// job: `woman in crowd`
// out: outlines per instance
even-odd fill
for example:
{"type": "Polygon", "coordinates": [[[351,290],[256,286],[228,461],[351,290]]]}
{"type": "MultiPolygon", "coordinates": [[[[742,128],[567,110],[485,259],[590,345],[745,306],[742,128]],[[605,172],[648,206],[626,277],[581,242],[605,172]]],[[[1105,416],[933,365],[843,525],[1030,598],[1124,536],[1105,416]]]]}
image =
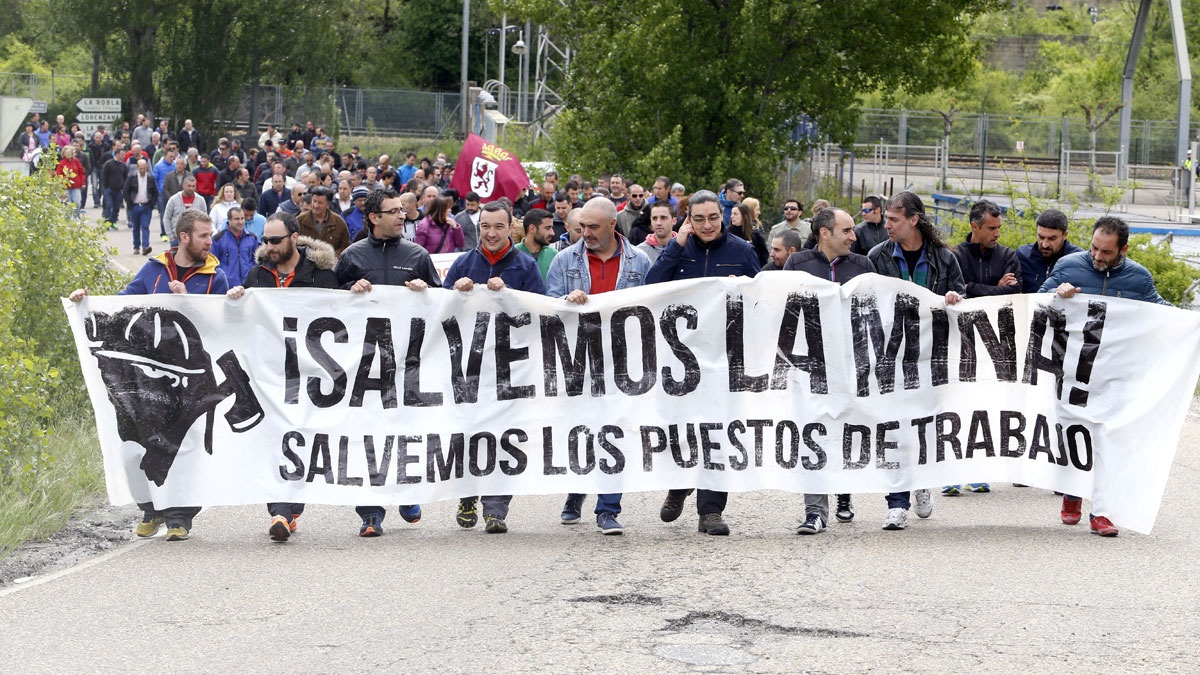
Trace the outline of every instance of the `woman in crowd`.
{"type": "Polygon", "coordinates": [[[61,158],[56,167],[56,173],[67,178],[67,197],[69,202],[74,205],[75,217],[79,217],[82,207],[82,190],[86,186],[87,176],[81,161],[75,156],[76,148],[69,144],[62,148],[61,158]]]}
{"type": "Polygon", "coordinates": [[[762,233],[754,227],[753,211],[745,202],[733,204],[730,216],[730,224],[729,229],[731,233],[751,243],[760,262],[760,266],[765,265],[769,256],[769,251],[762,233]]]}
{"type": "Polygon", "coordinates": [[[430,206],[429,213],[418,225],[415,238],[415,242],[432,254],[437,253],[452,253],[464,247],[464,235],[462,229],[455,220],[450,217],[450,212],[452,201],[447,197],[437,197],[430,206]]]}
{"type": "Polygon", "coordinates": [[[238,202],[235,188],[232,183],[226,183],[219,191],[217,197],[217,201],[210,210],[210,216],[213,222],[213,229],[215,233],[224,230],[226,227],[228,216],[228,212],[231,208],[240,207],[240,203],[238,202]]]}

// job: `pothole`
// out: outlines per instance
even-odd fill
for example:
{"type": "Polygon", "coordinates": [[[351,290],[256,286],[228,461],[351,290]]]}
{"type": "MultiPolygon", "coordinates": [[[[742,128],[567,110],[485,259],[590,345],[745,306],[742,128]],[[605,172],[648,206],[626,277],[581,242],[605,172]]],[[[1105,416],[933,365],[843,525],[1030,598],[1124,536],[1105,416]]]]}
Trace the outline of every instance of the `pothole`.
{"type": "Polygon", "coordinates": [[[793,635],[828,638],[868,638],[869,634],[825,628],[797,626],[784,626],[732,613],[718,612],[691,612],[681,618],[669,620],[661,631],[680,633],[698,633],[730,635],[739,639],[750,640],[762,634],[793,635]]]}
{"type": "Polygon", "coordinates": [[[629,593],[627,594],[617,594],[588,596],[571,599],[568,602],[584,602],[614,605],[659,606],[663,604],[663,598],[639,594],[629,593]]]}

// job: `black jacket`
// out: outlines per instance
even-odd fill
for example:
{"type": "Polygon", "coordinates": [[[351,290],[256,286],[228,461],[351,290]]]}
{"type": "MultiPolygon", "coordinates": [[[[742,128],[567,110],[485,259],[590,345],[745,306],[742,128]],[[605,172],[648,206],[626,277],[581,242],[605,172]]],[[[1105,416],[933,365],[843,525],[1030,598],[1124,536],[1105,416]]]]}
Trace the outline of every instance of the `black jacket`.
{"type": "Polygon", "coordinates": [[[106,158],[101,168],[101,184],[104,190],[123,191],[128,171],[125,163],[109,154],[106,158]]]}
{"type": "Polygon", "coordinates": [[[344,250],[338,260],[335,270],[340,288],[348,289],[361,278],[378,285],[402,285],[414,279],[422,279],[431,287],[441,286],[441,282],[428,252],[422,247],[399,238],[377,239],[369,228],[364,227],[368,237],[352,244],[344,250]]]}
{"type": "Polygon", "coordinates": [[[957,246],[952,250],[958,261],[965,285],[967,297],[978,297],[1020,293],[1022,289],[1021,283],[1022,275],[1018,260],[1013,249],[1000,245],[995,246],[991,251],[984,252],[978,244],[971,242],[969,234],[967,240],[957,246]],[[1013,273],[1018,283],[1011,286],[998,286],[999,279],[1008,273],[1013,273]]]}
{"type": "MultiPolygon", "coordinates": [[[[299,237],[297,244],[300,255],[300,260],[295,269],[292,279],[288,287],[338,289],[339,285],[337,276],[333,271],[337,257],[332,247],[328,244],[305,237],[299,237]]],[[[274,266],[267,258],[267,247],[264,243],[256,250],[255,257],[257,264],[248,272],[243,286],[247,288],[264,287],[280,287],[286,281],[276,274],[274,266]]]]}
{"type": "MultiPolygon", "coordinates": [[[[935,247],[925,242],[925,253],[929,268],[925,287],[937,294],[943,295],[949,291],[965,293],[962,273],[956,258],[950,249],[945,247],[935,247]]],[[[889,240],[873,247],[868,256],[877,273],[894,278],[903,278],[894,254],[899,244],[889,240]]]]}
{"type": "Polygon", "coordinates": [[[875,246],[889,239],[886,229],[883,222],[875,224],[864,221],[855,226],[855,230],[856,240],[851,249],[855,253],[866,255],[875,246]]]}
{"type": "Polygon", "coordinates": [[[846,256],[838,256],[831,263],[821,251],[814,249],[801,251],[791,254],[785,263],[783,270],[803,271],[819,278],[833,281],[842,284],[859,275],[876,272],[874,265],[866,256],[851,252],[846,256]]]}
{"type": "MultiPolygon", "coordinates": [[[[138,174],[136,169],[129,173],[125,181],[123,188],[123,196],[127,209],[131,209],[134,205],[134,201],[138,192],[138,174]]],[[[157,183],[152,173],[148,171],[146,174],[147,182],[146,188],[147,200],[146,204],[152,208],[156,206],[158,194],[157,183]]]]}

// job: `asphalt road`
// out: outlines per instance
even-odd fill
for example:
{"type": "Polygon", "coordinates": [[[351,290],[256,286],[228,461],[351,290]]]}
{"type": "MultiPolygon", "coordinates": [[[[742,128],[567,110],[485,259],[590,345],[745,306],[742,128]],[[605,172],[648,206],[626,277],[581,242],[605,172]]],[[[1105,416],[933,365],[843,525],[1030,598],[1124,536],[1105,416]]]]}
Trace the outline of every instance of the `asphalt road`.
{"type": "Polygon", "coordinates": [[[792,534],[803,504],[797,496],[772,492],[732,495],[726,515],[734,530],[729,538],[698,535],[693,511],[671,525],[657,521],[661,494],[626,495],[623,537],[604,537],[589,522],[571,527],[557,523],[561,497],[515,497],[506,536],[456,527],[453,502],[426,505],[422,522],[406,525],[392,509],[380,539],[357,538],[358,519],[349,507],[313,506],[289,543],[269,542],[265,507],[212,508],[198,516],[190,541],[169,544],[161,537],[131,543],[83,563],[0,591],[0,664],[13,673],[106,672],[827,672],[969,670],[1013,672],[1195,672],[1200,669],[1199,546],[1192,509],[1200,499],[1200,407],[1192,407],[1155,531],[1147,536],[1126,532],[1110,540],[1058,523],[1059,498],[1044,490],[998,485],[992,494],[935,499],[934,516],[898,533],[880,530],[885,505],[880,495],[856,495],[857,519],[810,538],[792,534]]]}

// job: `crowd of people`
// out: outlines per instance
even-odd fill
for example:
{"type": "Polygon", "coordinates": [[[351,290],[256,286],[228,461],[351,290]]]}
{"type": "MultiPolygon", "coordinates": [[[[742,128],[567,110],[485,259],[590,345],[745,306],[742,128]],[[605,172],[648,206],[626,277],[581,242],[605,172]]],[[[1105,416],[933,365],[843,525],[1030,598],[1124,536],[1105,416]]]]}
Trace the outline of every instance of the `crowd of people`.
{"type": "MultiPolygon", "coordinates": [[[[202,138],[186,123],[178,136],[161,124],[146,146],[118,132],[107,149],[99,131],[87,147],[97,146],[106,219],[117,222],[108,196],[124,201],[134,227],[134,249],[149,255],[147,216],[157,203],[163,239],[173,238],[172,247],[148,261],[123,293],[208,293],[240,298],[248,287],[320,287],[367,294],[375,285],[402,285],[417,292],[436,286],[463,291],[512,288],[585,304],[591,295],[673,280],[797,270],[839,283],[870,273],[903,279],[941,295],[950,306],[968,298],[1017,293],[1100,294],[1164,304],[1147,269],[1126,257],[1130,229],[1122,219],[1105,216],[1095,222],[1088,252],[1068,243],[1069,218],[1050,208],[1037,217],[1037,240],[1014,250],[998,244],[1004,212],[985,198],[970,207],[970,236],[953,247],[942,240],[918,195],[908,191],[863,199],[858,217],[818,199],[809,220],[799,199],[785,201],[781,221],[768,228],[761,224],[762,207],[737,178],[693,193],[662,175],[644,185],[617,174],[563,180],[554,172],[517,199],[483,202],[475,192],[460,196],[448,188],[453,168],[443,158],[419,160],[410,152],[398,167],[385,154],[369,162],[354,149],[340,156],[319,127],[294,125],[286,139],[271,126],[248,154],[234,141],[220,139],[214,152],[206,155],[202,138]],[[444,279],[438,275],[431,254],[459,252],[444,279]]],[[[480,504],[487,533],[506,533],[510,495],[460,499],[455,520],[466,529],[478,524],[480,504]]],[[[165,523],[170,541],[187,538],[196,509],[159,509],[145,502],[137,536],[153,536],[165,523]]],[[[933,513],[931,490],[888,493],[884,530],[906,530],[910,507],[922,519],[933,513]]],[[[697,529],[709,535],[726,535],[727,492],[696,490],[697,529]]],[[[819,534],[830,524],[828,495],[805,495],[805,514],[797,534],[819,534]]],[[[270,504],[270,538],[283,542],[294,532],[304,504],[270,504]]],[[[594,519],[603,534],[620,534],[621,494],[603,494],[596,497],[594,519]]],[[[361,537],[380,536],[386,509],[381,506],[359,506],[361,537]]],[[[665,523],[679,519],[692,490],[671,490],[659,513],[665,523]]],[[[569,494],[560,515],[564,525],[581,522],[585,495],[569,494]]],[[[1081,499],[1065,494],[1059,518],[1068,525],[1081,522],[1081,499]]],[[[833,518],[847,523],[856,517],[851,494],[837,495],[833,518]]],[[[1119,530],[1104,516],[1090,517],[1091,532],[1114,537],[1119,530]]],[[[987,483],[943,487],[941,495],[991,491],[987,483]]],[[[400,506],[401,516],[410,523],[421,519],[420,505],[400,506]]],[[[87,292],[79,288],[70,298],[78,302],[87,292]]]]}

